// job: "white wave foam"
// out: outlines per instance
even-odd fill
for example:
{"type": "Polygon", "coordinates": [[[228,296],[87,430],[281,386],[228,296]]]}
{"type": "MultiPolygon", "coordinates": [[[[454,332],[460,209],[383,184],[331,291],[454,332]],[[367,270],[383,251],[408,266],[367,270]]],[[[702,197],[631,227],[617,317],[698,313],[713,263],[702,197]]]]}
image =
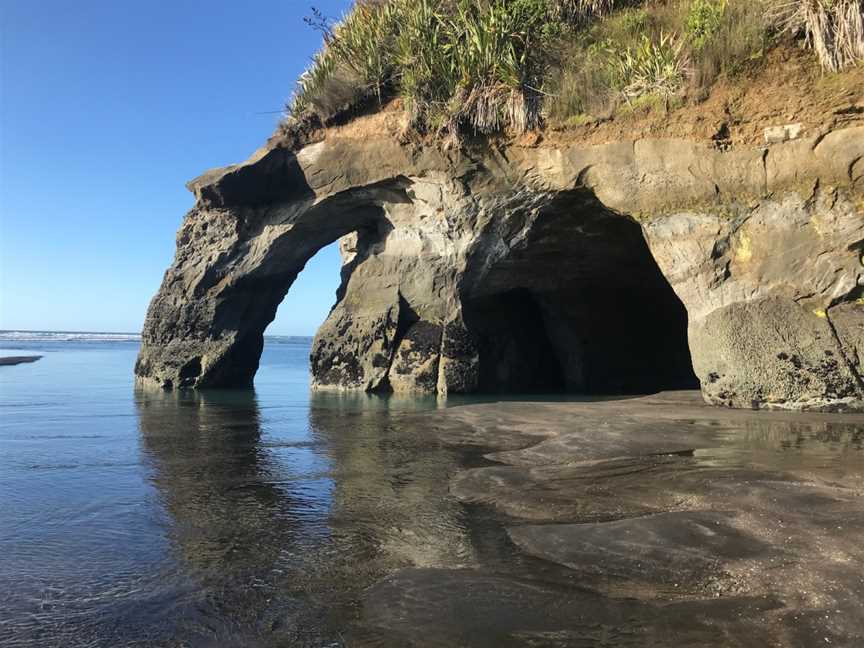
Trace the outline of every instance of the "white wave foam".
{"type": "MultiPolygon", "coordinates": [[[[140,341],[142,335],[131,333],[89,332],[41,331],[0,330],[0,342],[107,342],[140,341]]],[[[271,344],[311,344],[313,337],[302,336],[266,335],[265,340],[271,344]]]]}
{"type": "Polygon", "coordinates": [[[311,344],[313,338],[310,336],[297,336],[275,335],[264,335],[265,342],[272,344],[311,344]]]}
{"type": "Polygon", "coordinates": [[[107,342],[130,341],[139,341],[141,338],[140,334],[122,333],[92,332],[33,331],[0,331],[0,341],[19,342],[68,342],[72,341],[85,342],[107,342]]]}

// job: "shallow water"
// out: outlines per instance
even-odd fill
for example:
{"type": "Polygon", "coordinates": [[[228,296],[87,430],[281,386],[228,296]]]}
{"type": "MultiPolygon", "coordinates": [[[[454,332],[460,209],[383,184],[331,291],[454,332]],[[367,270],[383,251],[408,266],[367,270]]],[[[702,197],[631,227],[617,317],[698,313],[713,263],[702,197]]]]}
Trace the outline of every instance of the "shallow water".
{"type": "MultiPolygon", "coordinates": [[[[429,418],[409,413],[468,402],[308,394],[308,339],[268,340],[254,391],[211,391],[182,395],[134,391],[131,373],[137,351],[136,339],[49,339],[0,338],[0,355],[43,354],[37,363],[0,368],[0,646],[310,646],[403,645],[398,639],[364,627],[364,597],[380,579],[404,569],[469,568],[521,578],[539,574],[557,584],[567,580],[566,570],[520,553],[506,537],[507,517],[487,507],[462,503],[450,491],[450,478],[464,468],[489,465],[478,448],[445,440],[430,427],[429,418]]],[[[693,456],[703,466],[744,466],[843,477],[863,469],[864,425],[779,421],[733,425],[720,421],[703,433],[711,442],[695,447],[693,456]]],[[[377,601],[388,601],[386,584],[377,601]]]]}
{"type": "Polygon", "coordinates": [[[465,454],[439,446],[423,430],[391,423],[393,412],[443,407],[436,399],[397,400],[363,396],[309,395],[308,339],[269,340],[253,391],[216,391],[181,395],[134,391],[131,373],[138,347],[136,339],[52,335],[35,340],[5,337],[0,355],[44,354],[37,363],[0,369],[0,644],[10,646],[179,644],[204,645],[339,644],[353,614],[358,589],[399,566],[454,564],[472,552],[464,508],[447,495],[447,478],[463,462],[465,454]]]}

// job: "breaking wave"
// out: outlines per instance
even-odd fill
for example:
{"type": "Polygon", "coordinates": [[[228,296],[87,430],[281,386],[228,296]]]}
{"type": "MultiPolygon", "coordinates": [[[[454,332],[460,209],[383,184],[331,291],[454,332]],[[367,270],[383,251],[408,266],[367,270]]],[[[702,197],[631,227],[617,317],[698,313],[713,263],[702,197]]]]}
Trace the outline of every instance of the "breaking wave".
{"type": "MultiPolygon", "coordinates": [[[[136,333],[96,332],[33,331],[13,330],[1,330],[0,335],[0,343],[5,342],[116,342],[133,341],[137,342],[141,340],[141,335],[136,333]]],[[[311,344],[312,337],[300,336],[269,335],[264,338],[271,344],[311,344]]]]}
{"type": "Polygon", "coordinates": [[[34,331],[5,330],[0,332],[0,341],[19,342],[61,342],[65,341],[84,342],[90,341],[97,342],[138,341],[142,338],[140,334],[128,333],[94,332],[35,331],[34,331]]]}

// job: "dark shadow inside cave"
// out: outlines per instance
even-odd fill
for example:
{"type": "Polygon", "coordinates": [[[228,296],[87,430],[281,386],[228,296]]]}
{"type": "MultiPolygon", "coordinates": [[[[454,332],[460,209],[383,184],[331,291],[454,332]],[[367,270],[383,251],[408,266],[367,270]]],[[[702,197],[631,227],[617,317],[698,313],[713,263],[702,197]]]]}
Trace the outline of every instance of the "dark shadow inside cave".
{"type": "Polygon", "coordinates": [[[545,329],[543,312],[531,292],[523,288],[518,288],[506,292],[473,300],[465,313],[466,320],[478,349],[480,358],[479,367],[478,390],[482,392],[505,392],[522,393],[563,391],[566,385],[561,363],[545,329]]]}
{"type": "Polygon", "coordinates": [[[564,194],[538,215],[525,240],[474,283],[463,303],[464,320],[479,351],[479,392],[562,392],[596,394],[630,394],[699,387],[693,371],[687,340],[687,312],[653,260],[638,223],[628,217],[610,212],[588,193],[577,191],[564,194]]]}

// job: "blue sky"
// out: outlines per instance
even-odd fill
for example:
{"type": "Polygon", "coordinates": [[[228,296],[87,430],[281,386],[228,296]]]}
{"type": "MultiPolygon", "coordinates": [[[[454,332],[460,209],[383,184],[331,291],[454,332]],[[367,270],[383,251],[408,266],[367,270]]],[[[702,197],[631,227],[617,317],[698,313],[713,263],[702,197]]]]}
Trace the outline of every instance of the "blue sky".
{"type": "MultiPolygon", "coordinates": [[[[146,308],[173,256],[175,232],[193,200],[183,184],[206,169],[246,159],[271,133],[280,115],[266,113],[280,110],[322,38],[302,22],[312,5],[337,18],[350,4],[350,0],[288,0],[260,2],[120,1],[0,0],[0,329],[35,329],[140,331],[146,308]]],[[[332,305],[340,271],[336,245],[323,250],[310,262],[287,297],[268,333],[312,334],[332,305]]]]}

